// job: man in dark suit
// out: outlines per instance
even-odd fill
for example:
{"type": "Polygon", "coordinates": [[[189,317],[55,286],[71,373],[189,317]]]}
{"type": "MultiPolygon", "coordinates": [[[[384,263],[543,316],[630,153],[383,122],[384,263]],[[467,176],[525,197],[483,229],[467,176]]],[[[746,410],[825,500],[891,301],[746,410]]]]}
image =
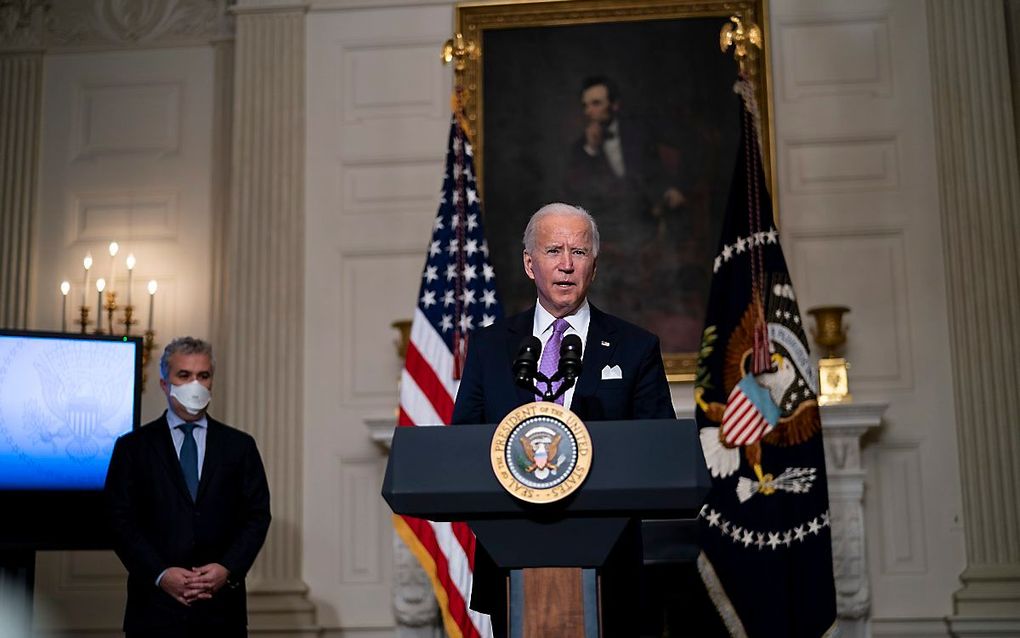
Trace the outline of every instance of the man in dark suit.
{"type": "Polygon", "coordinates": [[[162,417],[119,439],[115,444],[105,488],[118,555],[128,571],[128,596],[123,627],[128,637],[238,637],[247,635],[245,576],[265,540],[270,522],[270,497],[264,467],[253,437],[208,417],[206,409],[211,397],[214,363],[211,346],[202,340],[184,336],[167,345],[160,362],[160,385],[168,400],[169,409],[162,417]]]}
{"type": "Polygon", "coordinates": [[[627,116],[619,88],[611,78],[604,76],[586,77],[581,86],[580,100],[585,126],[567,153],[562,180],[563,199],[596,212],[606,240],[603,250],[603,264],[612,267],[603,274],[595,296],[629,312],[640,311],[642,317],[676,316],[675,300],[668,295],[648,294],[654,283],[665,277],[681,282],[685,255],[676,251],[678,239],[690,234],[691,215],[685,194],[679,189],[679,149],[665,141],[655,122],[646,117],[627,116]]]}
{"type": "MultiPolygon", "coordinates": [[[[657,336],[599,310],[587,302],[587,292],[595,276],[599,246],[599,228],[585,210],[559,202],[542,207],[533,215],[525,231],[523,259],[526,275],[535,282],[539,302],[535,307],[473,333],[452,417],[453,424],[496,423],[516,407],[538,400],[533,394],[516,386],[510,369],[524,339],[536,335],[543,344],[558,343],[564,335],[577,334],[582,342],[582,372],[575,387],[565,393],[562,404],[584,420],[607,420],[675,418],[657,336]]],[[[606,637],[635,635],[637,627],[624,608],[635,609],[641,557],[640,535],[636,523],[626,532],[608,566],[614,577],[605,579],[602,594],[606,637]]],[[[495,635],[505,632],[505,574],[501,574],[480,544],[476,552],[471,608],[492,615],[495,635]]]]}

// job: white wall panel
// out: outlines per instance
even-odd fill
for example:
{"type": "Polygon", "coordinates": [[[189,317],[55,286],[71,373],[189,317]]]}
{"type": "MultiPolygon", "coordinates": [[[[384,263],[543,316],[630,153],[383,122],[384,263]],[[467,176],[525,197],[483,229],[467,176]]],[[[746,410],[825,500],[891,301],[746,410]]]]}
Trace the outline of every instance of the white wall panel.
{"type": "Polygon", "coordinates": [[[75,160],[101,155],[151,152],[164,154],[178,151],[180,145],[182,87],[180,83],[147,83],[137,84],[83,85],[77,91],[75,160]]]}
{"type": "Polygon", "coordinates": [[[775,0],[770,2],[776,107],[775,114],[781,232],[802,308],[825,304],[849,305],[847,357],[850,361],[850,389],[856,399],[889,402],[882,429],[866,440],[863,458],[867,476],[864,503],[871,614],[886,635],[927,635],[952,608],[952,596],[964,563],[960,517],[961,504],[947,320],[947,308],[941,240],[925,3],[921,0],[775,0]]]}
{"type": "Polygon", "coordinates": [[[892,80],[888,25],[882,16],[871,18],[854,16],[841,19],[826,19],[814,21],[779,20],[779,37],[782,41],[783,96],[786,101],[795,101],[808,97],[826,95],[866,94],[886,97],[892,93],[892,80]]]}
{"type": "Polygon", "coordinates": [[[382,3],[356,6],[341,5],[310,12],[307,24],[307,95],[306,192],[307,214],[306,379],[314,379],[315,388],[306,392],[304,546],[304,576],[318,605],[318,620],[328,633],[393,625],[391,569],[393,532],[388,509],[378,496],[385,457],[369,437],[365,419],[394,419],[400,363],[394,345],[397,333],[389,323],[412,316],[441,183],[448,125],[451,71],[439,62],[440,45],[451,35],[452,4],[382,3]]]}
{"type": "Polygon", "coordinates": [[[880,519],[882,523],[883,537],[880,544],[882,556],[883,571],[887,574],[924,572],[927,568],[927,554],[924,539],[924,516],[921,492],[923,484],[920,454],[917,443],[902,443],[898,444],[883,444],[877,450],[878,463],[875,476],[880,487],[880,519]]]}
{"type": "Polygon", "coordinates": [[[390,530],[384,515],[386,507],[379,495],[381,488],[379,478],[380,458],[370,458],[364,459],[340,459],[340,496],[339,511],[344,513],[340,521],[342,533],[337,537],[341,571],[339,580],[345,584],[382,584],[383,571],[382,558],[384,550],[389,550],[390,530]]]}
{"type": "Polygon", "coordinates": [[[355,215],[377,213],[384,214],[402,211],[419,212],[436,202],[444,166],[440,161],[409,161],[411,162],[364,163],[348,162],[343,170],[343,179],[337,182],[342,186],[343,200],[342,212],[346,215],[355,215]]]}
{"type": "Polygon", "coordinates": [[[134,240],[149,239],[176,239],[178,219],[178,193],[174,191],[111,191],[103,192],[72,193],[69,198],[72,202],[71,214],[73,218],[72,226],[74,231],[69,243],[103,240],[110,237],[117,237],[134,240]]]}
{"type": "Polygon", "coordinates": [[[816,193],[834,193],[897,188],[899,184],[898,154],[894,135],[859,138],[797,141],[793,140],[786,142],[786,164],[789,168],[785,175],[789,192],[793,194],[816,193]]]}
{"type": "Polygon", "coordinates": [[[395,405],[400,366],[394,346],[397,334],[386,319],[411,318],[416,301],[420,275],[415,272],[421,270],[425,254],[423,248],[402,253],[392,252],[361,254],[353,251],[347,252],[341,262],[345,316],[342,325],[346,328],[344,338],[347,346],[343,364],[347,371],[343,395],[346,402],[380,405],[395,405]]]}
{"type": "Polygon", "coordinates": [[[343,86],[343,116],[346,121],[364,119],[422,117],[429,118],[442,117],[448,101],[443,93],[443,78],[449,71],[436,62],[436,43],[432,39],[408,41],[397,39],[346,44],[341,47],[342,67],[344,71],[343,86]]]}
{"type": "Polygon", "coordinates": [[[857,234],[836,233],[826,236],[807,236],[795,235],[788,249],[795,267],[798,294],[805,309],[817,305],[847,305],[852,310],[844,319],[850,331],[846,353],[852,364],[855,387],[869,389],[909,388],[913,381],[910,322],[904,260],[905,252],[903,237],[898,233],[857,234]]]}

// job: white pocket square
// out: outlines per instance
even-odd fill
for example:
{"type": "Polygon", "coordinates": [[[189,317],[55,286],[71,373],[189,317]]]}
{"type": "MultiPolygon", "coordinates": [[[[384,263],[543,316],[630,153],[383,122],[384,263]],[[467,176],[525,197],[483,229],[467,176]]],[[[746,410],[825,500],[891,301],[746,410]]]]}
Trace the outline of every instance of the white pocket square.
{"type": "Polygon", "coordinates": [[[619,365],[610,366],[606,365],[602,370],[601,377],[603,380],[612,379],[622,379],[622,371],[619,365]]]}

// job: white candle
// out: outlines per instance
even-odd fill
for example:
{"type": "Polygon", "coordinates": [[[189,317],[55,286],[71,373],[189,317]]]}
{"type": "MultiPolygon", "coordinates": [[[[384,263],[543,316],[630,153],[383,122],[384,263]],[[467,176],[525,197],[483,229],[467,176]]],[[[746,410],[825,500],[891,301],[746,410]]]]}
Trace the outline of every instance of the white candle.
{"type": "Polygon", "coordinates": [[[96,287],[98,294],[98,302],[96,327],[96,333],[101,335],[102,331],[103,296],[106,283],[102,277],[96,280],[96,287]]]}
{"type": "Polygon", "coordinates": [[[109,281],[110,291],[113,292],[115,288],[116,256],[119,251],[119,245],[116,241],[109,243],[109,252],[111,259],[111,268],[109,281]]]}
{"type": "Polygon", "coordinates": [[[86,254],[86,255],[83,261],[84,269],[84,285],[82,293],[82,306],[87,306],[87,294],[89,290],[90,278],[90,269],[93,263],[93,259],[90,252],[86,254]]]}
{"type": "Polygon", "coordinates": [[[132,302],[132,290],[133,270],[136,264],[136,260],[132,252],[126,257],[126,265],[128,273],[127,288],[127,305],[130,306],[132,302]]]}
{"type": "Polygon", "coordinates": [[[154,303],[154,297],[158,287],[157,280],[150,280],[147,288],[150,295],[149,313],[148,322],[148,331],[153,331],[154,303]]]}
{"type": "Polygon", "coordinates": [[[62,295],[62,307],[61,332],[67,332],[67,327],[66,323],[67,319],[67,299],[70,289],[70,283],[65,280],[60,284],[60,291],[62,295]]]}

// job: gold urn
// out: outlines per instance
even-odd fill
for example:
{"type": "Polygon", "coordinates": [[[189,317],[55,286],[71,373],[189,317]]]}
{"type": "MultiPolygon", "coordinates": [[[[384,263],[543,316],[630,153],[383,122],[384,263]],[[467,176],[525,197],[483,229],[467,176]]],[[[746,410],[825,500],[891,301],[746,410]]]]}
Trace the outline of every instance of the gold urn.
{"type": "Polygon", "coordinates": [[[846,359],[836,355],[847,340],[846,330],[842,323],[843,315],[851,310],[844,306],[818,306],[806,311],[813,316],[816,324],[812,332],[813,339],[827,355],[819,359],[819,392],[818,401],[819,405],[848,402],[852,399],[848,386],[848,370],[850,366],[846,359]]]}

